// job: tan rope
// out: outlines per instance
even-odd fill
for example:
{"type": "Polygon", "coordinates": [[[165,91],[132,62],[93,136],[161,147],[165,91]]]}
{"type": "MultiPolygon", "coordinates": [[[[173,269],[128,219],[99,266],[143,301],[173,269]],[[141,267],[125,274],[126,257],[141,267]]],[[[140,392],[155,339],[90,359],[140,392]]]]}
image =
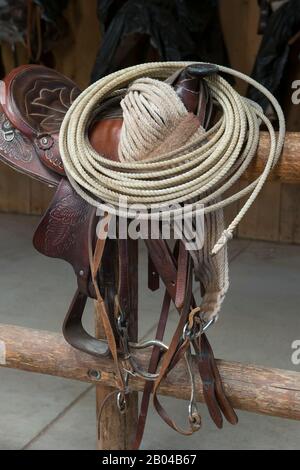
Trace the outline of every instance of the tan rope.
{"type": "MultiPolygon", "coordinates": [[[[188,112],[173,88],[167,83],[149,78],[143,78],[135,81],[130,85],[126,94],[121,103],[121,107],[123,111],[123,123],[120,136],[119,151],[119,157],[121,161],[136,161],[148,159],[152,156],[156,155],[160,157],[163,151],[158,152],[157,147],[164,143],[170,134],[177,129],[178,125],[188,117],[188,112]]],[[[197,121],[197,128],[199,128],[199,122],[194,115],[190,115],[197,121]]],[[[173,135],[172,141],[174,150],[176,148],[173,135]]],[[[182,137],[179,141],[182,147],[183,140],[182,137]]]]}
{"type": "MultiPolygon", "coordinates": [[[[231,69],[219,66],[220,71],[243,79],[261,91],[270,101],[278,115],[279,131],[276,135],[272,124],[256,104],[241,96],[219,74],[205,79],[215,101],[222,110],[222,116],[219,122],[211,129],[181,146],[162,155],[157,155],[147,158],[148,145],[145,144],[148,139],[156,138],[160,140],[162,136],[157,126],[149,126],[149,122],[144,122],[145,130],[143,139],[135,132],[134,140],[127,132],[122,150],[120,162],[112,161],[97,153],[90,145],[87,131],[96,108],[106,99],[118,90],[128,86],[137,79],[143,79],[134,87],[141,87],[144,94],[148,84],[150,94],[151,84],[149,78],[162,80],[179,70],[193,63],[190,62],[163,62],[139,65],[118,71],[101,79],[83,92],[72,105],[63,122],[60,133],[60,150],[64,165],[72,184],[77,192],[91,204],[96,206],[103,201],[118,207],[120,196],[127,196],[129,204],[144,204],[148,207],[154,204],[183,203],[197,200],[205,205],[205,213],[211,213],[251,193],[247,200],[237,215],[215,244],[211,252],[216,254],[232,236],[234,230],[257,196],[272,169],[280,157],[284,141],[285,131],[285,121],[280,105],[270,92],[261,85],[246,75],[231,69]],[[260,177],[239,192],[224,199],[222,197],[247,168],[256,153],[259,142],[259,127],[261,121],[265,124],[270,136],[270,149],[266,165],[260,177]],[[144,147],[146,158],[137,161],[133,151],[137,144],[144,147]]],[[[138,121],[130,112],[130,107],[134,105],[136,113],[141,105],[147,108],[148,115],[158,121],[162,113],[167,116],[171,123],[184,116],[185,110],[169,108],[174,105],[174,90],[162,81],[156,85],[157,98],[150,107],[146,100],[136,99],[128,104],[129,97],[122,105],[127,119],[135,125],[138,121]]],[[[139,90],[133,88],[133,94],[141,94],[139,90]]],[[[168,133],[172,126],[166,126],[168,133]]]]}

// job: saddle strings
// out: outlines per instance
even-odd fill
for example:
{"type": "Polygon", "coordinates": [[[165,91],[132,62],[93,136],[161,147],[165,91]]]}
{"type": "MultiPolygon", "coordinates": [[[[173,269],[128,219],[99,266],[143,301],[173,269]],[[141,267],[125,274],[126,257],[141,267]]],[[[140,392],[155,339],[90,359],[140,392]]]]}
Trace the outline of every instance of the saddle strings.
{"type": "MultiPolygon", "coordinates": [[[[150,156],[138,161],[131,159],[118,162],[110,160],[93,150],[88,137],[88,129],[97,109],[109,96],[114,96],[118,90],[125,88],[134,81],[146,77],[162,80],[194,62],[160,62],[139,65],[118,71],[103,78],[85,90],[75,101],[65,116],[60,132],[60,151],[64,166],[73,187],[86,201],[98,208],[103,201],[115,207],[120,207],[120,197],[126,196],[128,204],[143,204],[149,208],[153,205],[183,203],[193,201],[204,204],[204,213],[216,211],[248,195],[250,195],[228,227],[224,231],[212,250],[212,254],[216,254],[232,236],[236,227],[255,200],[268,176],[281,155],[285,133],[285,119],[279,103],[267,89],[251,78],[230,68],[218,66],[219,71],[244,80],[255,87],[269,99],[278,117],[279,130],[277,135],[272,124],[257,104],[241,96],[218,74],[205,78],[214,100],[222,111],[222,116],[217,124],[211,129],[173,151],[157,156],[150,156]],[[240,178],[256,155],[259,143],[259,128],[262,121],[265,125],[270,137],[269,153],[264,170],[258,178],[240,191],[227,197],[225,193],[240,178]]],[[[161,87],[164,91],[166,84],[161,82],[161,87]]],[[[176,216],[176,209],[172,214],[176,216]]]]}

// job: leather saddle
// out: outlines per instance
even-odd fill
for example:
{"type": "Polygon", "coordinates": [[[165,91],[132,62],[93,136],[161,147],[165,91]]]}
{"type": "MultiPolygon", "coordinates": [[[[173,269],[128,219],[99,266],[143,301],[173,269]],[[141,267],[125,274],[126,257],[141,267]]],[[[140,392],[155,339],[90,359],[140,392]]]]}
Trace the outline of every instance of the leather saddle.
{"type": "MultiPolygon", "coordinates": [[[[60,127],[65,115],[80,91],[72,81],[56,71],[37,65],[28,65],[15,69],[5,78],[0,91],[0,160],[18,171],[56,188],[56,193],[34,234],[33,243],[36,249],[44,255],[65,260],[73,267],[77,280],[77,289],[64,322],[63,332],[66,339],[72,346],[95,356],[110,354],[107,343],[90,336],[82,327],[82,318],[87,298],[95,298],[96,294],[91,274],[91,257],[95,250],[97,217],[96,209],[83,200],[73,189],[64,170],[59,151],[58,140],[60,127]]],[[[148,240],[146,244],[149,252],[149,287],[153,290],[158,289],[158,278],[167,286],[162,314],[165,318],[172,299],[178,310],[185,309],[187,313],[192,303],[190,261],[181,246],[172,252],[162,240],[148,240]],[[188,289],[174,289],[181,281],[188,289]],[[181,265],[186,268],[181,272],[181,265]]],[[[111,327],[119,347],[120,356],[124,355],[124,337],[118,338],[118,327],[114,313],[114,303],[117,293],[122,312],[130,316],[130,294],[126,289],[126,277],[128,273],[128,247],[124,242],[117,244],[109,241],[105,248],[104,258],[108,260],[98,272],[99,285],[109,312],[111,327]],[[118,264],[118,274],[113,263],[118,264]]],[[[188,111],[197,115],[200,123],[205,129],[211,117],[212,103],[202,77],[216,71],[208,65],[183,71],[169,80],[184,103],[188,111]],[[202,97],[200,108],[198,99],[200,92],[202,97]]],[[[194,343],[195,350],[199,352],[199,369],[205,388],[206,402],[212,418],[218,427],[223,426],[220,410],[233,425],[238,421],[224,393],[209,343],[203,334],[202,346],[194,343]]],[[[118,144],[122,121],[118,99],[114,100],[98,114],[91,124],[89,134],[91,145],[108,158],[118,160],[118,144]]],[[[147,382],[145,389],[136,447],[140,444],[150,395],[153,389],[147,382]]],[[[153,351],[149,371],[156,371],[162,354],[159,348],[153,351]]],[[[180,359],[180,346],[166,369],[166,374],[180,359]]],[[[172,427],[177,430],[157,402],[155,406],[162,418],[172,427]]],[[[161,319],[159,336],[166,326],[161,319]]]]}
{"type": "MultiPolygon", "coordinates": [[[[90,276],[89,245],[92,241],[95,222],[95,209],[88,205],[72,188],[66,176],[59,152],[58,139],[60,126],[68,109],[81,91],[71,80],[56,71],[37,65],[25,65],[13,70],[3,81],[0,96],[0,159],[16,170],[57,189],[51,204],[39,223],[33,238],[34,247],[41,253],[49,257],[63,259],[72,265],[77,278],[78,288],[70,309],[71,312],[83,312],[87,297],[94,297],[90,276]]],[[[80,333],[85,339],[87,335],[82,328],[78,334],[77,328],[73,339],[72,320],[70,324],[72,338],[69,338],[69,321],[67,316],[65,334],[71,344],[87,352],[94,352],[93,345],[94,339],[90,338],[90,347],[84,347],[80,333]]]]}

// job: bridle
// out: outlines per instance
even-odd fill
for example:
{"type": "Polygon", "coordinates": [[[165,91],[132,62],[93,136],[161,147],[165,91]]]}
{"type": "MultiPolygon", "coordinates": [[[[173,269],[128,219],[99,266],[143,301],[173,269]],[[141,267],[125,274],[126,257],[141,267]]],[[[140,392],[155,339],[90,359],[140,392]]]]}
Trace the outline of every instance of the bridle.
{"type": "MultiPolygon", "coordinates": [[[[122,275],[127,257],[119,255],[121,277],[114,301],[114,316],[110,315],[99,285],[99,276],[112,216],[109,211],[103,215],[108,223],[103,237],[90,240],[90,260],[91,276],[97,313],[102,322],[109,350],[115,365],[116,389],[104,402],[99,413],[99,423],[105,402],[115,396],[120,411],[125,412],[131,376],[142,378],[145,384],[137,430],[133,448],[138,448],[142,439],[151,393],[156,411],[171,428],[184,435],[190,435],[199,430],[202,421],[197,408],[194,374],[191,360],[193,348],[197,359],[197,366],[202,381],[204,398],[211,417],[217,427],[222,428],[223,416],[232,424],[237,424],[237,417],[225,394],[212,350],[205,333],[215,320],[228,287],[227,272],[226,243],[232,236],[234,229],[252,204],[281,154],[285,131],[284,118],[280,107],[274,97],[263,87],[244,75],[230,69],[203,64],[166,62],[140,65],[116,72],[94,84],[77,98],[66,115],[60,131],[60,152],[69,179],[74,189],[88,203],[95,206],[104,201],[116,208],[118,197],[125,194],[131,203],[162,203],[174,201],[181,204],[198,198],[204,205],[204,211],[209,231],[210,246],[201,253],[187,251],[185,239],[176,243],[173,253],[163,238],[144,240],[154,269],[165,286],[165,294],[155,339],[140,343],[131,343],[128,327],[130,314],[126,300],[127,291],[126,276],[122,275]],[[91,147],[87,130],[102,105],[107,106],[110,99],[121,103],[124,115],[119,151],[124,157],[121,161],[109,160],[91,147]],[[185,108],[169,85],[156,81],[182,71],[187,66],[191,74],[197,74],[202,84],[202,106],[198,106],[198,124],[206,125],[211,115],[209,91],[214,101],[219,103],[224,115],[206,132],[196,130],[194,118],[185,108]],[[158,394],[161,383],[181,359],[185,361],[191,389],[188,411],[188,425],[185,430],[171,418],[159,400],[158,394]],[[278,114],[279,132],[276,136],[271,123],[255,104],[239,96],[216,72],[224,72],[247,80],[268,97],[278,114]],[[265,124],[270,135],[270,153],[265,169],[259,178],[234,195],[222,197],[247,168],[254,157],[258,146],[260,120],[265,124]],[[249,198],[226,230],[220,217],[222,208],[250,193],[249,198]],[[169,346],[163,342],[171,301],[179,314],[179,320],[169,346]],[[134,350],[152,348],[148,370],[143,370],[135,360],[134,350]],[[204,302],[198,307],[192,293],[192,279],[194,271],[204,290],[204,302]],[[210,292],[207,265],[218,273],[217,288],[210,292]],[[168,144],[158,129],[158,121],[171,123],[168,131],[172,138],[168,144]],[[171,149],[172,140],[177,138],[176,132],[187,138],[182,147],[171,149]],[[159,141],[158,154],[149,154],[148,142],[159,141]],[[165,114],[157,118],[162,96],[166,97],[165,114]],[[140,144],[146,153],[141,161],[134,160],[140,151],[140,144]],[[142,119],[143,113],[153,118],[154,122],[142,119]]],[[[126,241],[119,242],[126,255],[126,241]]]]}

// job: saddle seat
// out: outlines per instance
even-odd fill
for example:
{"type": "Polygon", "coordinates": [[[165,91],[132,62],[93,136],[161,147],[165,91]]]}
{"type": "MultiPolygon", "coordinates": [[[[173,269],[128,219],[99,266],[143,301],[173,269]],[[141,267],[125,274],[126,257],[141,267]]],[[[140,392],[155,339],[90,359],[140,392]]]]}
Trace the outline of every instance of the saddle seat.
{"type": "MultiPolygon", "coordinates": [[[[74,82],[57,71],[38,65],[25,65],[15,69],[4,78],[0,91],[0,150],[3,154],[2,158],[12,167],[52,186],[58,186],[61,176],[66,176],[59,151],[58,141],[60,128],[65,115],[70,107],[81,91],[74,82]]],[[[105,153],[108,158],[117,159],[117,145],[122,119],[103,119],[103,123],[98,122],[92,125],[90,135],[91,143],[97,151],[105,153]]]]}
{"type": "MultiPolygon", "coordinates": [[[[88,245],[95,222],[95,210],[76,194],[66,177],[59,151],[59,131],[65,115],[72,104],[81,91],[74,82],[57,71],[38,65],[25,65],[17,68],[7,75],[2,84],[0,91],[0,159],[15,169],[51,186],[58,188],[50,205],[39,224],[33,238],[34,247],[44,255],[55,258],[63,259],[71,264],[75,272],[80,290],[93,297],[89,283],[89,268],[88,245]]],[[[90,134],[91,141],[97,151],[105,153],[115,159],[117,155],[117,139],[121,124],[121,118],[114,122],[104,119],[102,123],[93,124],[90,134]]]]}
{"type": "Polygon", "coordinates": [[[61,178],[65,174],[59,153],[58,144],[59,130],[63,119],[67,111],[74,100],[80,93],[78,87],[70,80],[57,72],[42,66],[34,65],[25,65],[15,69],[4,79],[0,92],[1,113],[0,120],[1,131],[0,136],[0,150],[4,153],[3,158],[12,167],[52,186],[57,186],[61,178]]]}

